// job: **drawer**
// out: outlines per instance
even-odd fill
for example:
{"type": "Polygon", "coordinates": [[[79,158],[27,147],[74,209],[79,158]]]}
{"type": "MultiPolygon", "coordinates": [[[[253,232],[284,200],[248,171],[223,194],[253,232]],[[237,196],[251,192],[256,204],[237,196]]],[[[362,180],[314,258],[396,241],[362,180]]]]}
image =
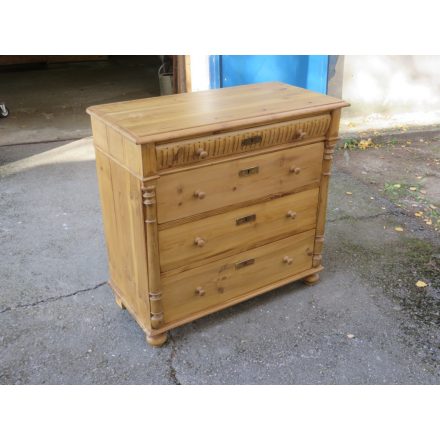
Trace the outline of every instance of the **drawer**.
{"type": "Polygon", "coordinates": [[[240,203],[247,203],[251,200],[277,197],[299,189],[305,186],[318,186],[320,182],[323,152],[323,142],[225,162],[161,176],[157,185],[157,200],[158,222],[163,223],[211,211],[232,207],[238,208],[240,203]]]}
{"type": "Polygon", "coordinates": [[[291,121],[210,136],[178,142],[160,145],[156,147],[157,166],[159,170],[195,163],[224,156],[262,149],[267,147],[311,139],[325,135],[329,127],[331,116],[328,114],[291,121]]]}
{"type": "Polygon", "coordinates": [[[193,267],[199,265],[253,248],[278,239],[315,228],[319,188],[315,188],[269,201],[224,213],[159,231],[159,246],[161,270],[164,272],[179,267],[183,270],[189,266],[193,267]]]}
{"type": "Polygon", "coordinates": [[[314,238],[315,230],[306,232],[247,251],[197,268],[173,275],[164,274],[162,278],[162,301],[165,324],[174,321],[237,297],[253,290],[267,286],[274,282],[284,279],[311,268],[314,238]]]}

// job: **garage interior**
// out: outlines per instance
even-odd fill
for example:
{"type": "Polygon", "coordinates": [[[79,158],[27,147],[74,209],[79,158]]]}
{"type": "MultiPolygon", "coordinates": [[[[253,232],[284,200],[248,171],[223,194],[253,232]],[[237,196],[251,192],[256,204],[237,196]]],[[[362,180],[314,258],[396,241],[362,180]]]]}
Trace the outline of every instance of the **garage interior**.
{"type": "Polygon", "coordinates": [[[170,63],[165,66],[168,70],[179,63],[173,61],[180,56],[161,56],[157,55],[145,56],[33,56],[0,56],[0,103],[4,102],[9,110],[9,116],[0,119],[0,146],[43,142],[72,140],[91,136],[90,119],[84,110],[91,105],[150,97],[160,95],[159,70],[164,60],[170,63]]]}

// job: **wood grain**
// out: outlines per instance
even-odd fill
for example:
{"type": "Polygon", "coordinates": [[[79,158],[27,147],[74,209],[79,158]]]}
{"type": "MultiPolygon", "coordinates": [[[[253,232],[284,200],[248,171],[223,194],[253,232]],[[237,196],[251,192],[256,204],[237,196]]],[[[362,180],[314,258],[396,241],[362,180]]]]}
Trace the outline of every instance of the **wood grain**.
{"type": "Polygon", "coordinates": [[[177,268],[184,271],[226,256],[242,252],[248,249],[263,245],[269,242],[314,228],[316,223],[316,210],[318,198],[318,188],[307,191],[224,213],[181,225],[176,227],[159,231],[159,247],[162,272],[177,268]],[[243,221],[237,225],[237,219],[244,219],[249,221],[243,221]]]}
{"type": "Polygon", "coordinates": [[[174,328],[178,327],[198,319],[248,300],[255,297],[269,292],[293,282],[304,279],[314,274],[321,272],[324,268],[321,266],[317,268],[312,268],[305,271],[295,273],[294,275],[281,279],[245,293],[202,310],[189,314],[182,318],[163,325],[160,330],[151,330],[151,333],[162,333],[174,328]]]}
{"type": "Polygon", "coordinates": [[[271,194],[282,193],[309,184],[319,182],[321,175],[323,144],[319,143],[266,154],[255,157],[245,158],[209,167],[163,176],[159,179],[157,188],[158,198],[158,218],[160,224],[173,220],[216,209],[222,206],[227,206],[271,194]],[[242,170],[258,167],[258,173],[245,176],[239,176],[242,170]]]}
{"type": "Polygon", "coordinates": [[[256,199],[252,199],[230,205],[226,205],[210,211],[198,213],[190,216],[163,223],[158,225],[158,230],[163,230],[179,226],[188,223],[194,222],[208,217],[222,214],[230,211],[239,209],[257,204],[264,203],[294,194],[298,194],[298,193],[319,187],[319,182],[313,182],[310,184],[298,187],[288,191],[265,195],[256,199]]]}
{"type": "Polygon", "coordinates": [[[337,99],[278,83],[268,83],[205,92],[184,94],[99,106],[90,109],[100,196],[108,254],[110,281],[117,303],[129,311],[147,335],[147,341],[155,347],[165,343],[167,330],[301,278],[310,285],[318,282],[321,265],[329,182],[334,146],[337,140],[341,110],[347,103],[337,99]]]}
{"type": "Polygon", "coordinates": [[[132,141],[139,144],[165,141],[190,136],[194,136],[218,130],[233,129],[256,123],[266,124],[281,118],[293,118],[319,112],[324,112],[349,105],[342,100],[281,83],[272,82],[205,91],[158,97],[90,107],[88,113],[104,121],[132,141]]]}
{"type": "Polygon", "coordinates": [[[134,143],[122,136],[119,132],[108,126],[96,118],[92,117],[92,122],[93,139],[95,147],[113,159],[117,163],[128,170],[135,176],[141,178],[143,177],[142,147],[134,143]]]}
{"type": "Polygon", "coordinates": [[[116,286],[122,294],[121,299],[124,305],[135,313],[147,329],[150,325],[149,315],[147,271],[142,196],[140,189],[140,182],[128,172],[111,161],[107,156],[96,150],[96,163],[104,225],[104,229],[108,253],[109,268],[111,283],[116,286]]]}
{"type": "Polygon", "coordinates": [[[143,190],[143,203],[145,207],[145,228],[147,255],[147,263],[148,283],[149,287],[148,296],[151,316],[150,314],[151,327],[155,329],[159,328],[163,321],[162,300],[158,243],[157,218],[155,185],[152,184],[143,190]]]}
{"type": "Polygon", "coordinates": [[[157,156],[157,165],[159,170],[194,163],[206,161],[213,158],[228,156],[245,152],[260,150],[271,146],[278,145],[311,139],[322,136],[327,132],[331,118],[329,114],[291,121],[255,128],[236,131],[214,136],[205,137],[190,141],[159,145],[156,152],[157,156]]]}
{"type": "Polygon", "coordinates": [[[334,150],[338,137],[339,125],[341,110],[339,109],[332,112],[332,121],[326,135],[327,139],[325,145],[322,168],[322,173],[320,185],[319,199],[318,201],[316,235],[314,249],[313,266],[317,267],[321,265],[326,217],[328,194],[329,184],[334,150]]]}
{"type": "Polygon", "coordinates": [[[311,268],[312,264],[313,244],[315,231],[311,230],[288,238],[211,263],[174,275],[163,274],[163,303],[165,323],[182,318],[189,313],[194,313],[277,280],[311,268]],[[237,263],[254,260],[252,264],[237,269],[237,263]],[[201,295],[196,293],[197,287],[201,287],[205,292],[201,295]],[[290,265],[283,260],[287,256],[293,260],[290,265]]]}

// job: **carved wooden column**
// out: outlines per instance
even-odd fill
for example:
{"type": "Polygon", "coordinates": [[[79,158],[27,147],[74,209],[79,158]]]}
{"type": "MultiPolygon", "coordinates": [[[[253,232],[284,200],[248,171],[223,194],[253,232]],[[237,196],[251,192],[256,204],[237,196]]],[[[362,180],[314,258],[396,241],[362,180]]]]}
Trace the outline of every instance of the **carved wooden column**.
{"type": "MultiPolygon", "coordinates": [[[[330,125],[326,135],[323,158],[320,190],[318,200],[317,221],[313,255],[312,264],[312,268],[320,268],[322,261],[322,252],[324,240],[324,236],[328,195],[329,179],[330,181],[332,163],[335,146],[339,138],[338,136],[339,124],[341,109],[332,111],[331,115],[332,117],[330,125]]],[[[309,285],[314,284],[319,281],[319,274],[315,273],[305,278],[304,282],[309,285]]]]}
{"type": "MultiPolygon", "coordinates": [[[[148,294],[150,305],[150,320],[153,331],[159,329],[163,322],[163,316],[162,299],[160,275],[158,237],[157,224],[156,191],[156,187],[152,185],[143,189],[143,196],[146,214],[145,212],[147,256],[148,278],[149,291],[148,294]]],[[[150,345],[159,346],[166,342],[167,337],[166,333],[147,334],[147,341],[150,345]]]]}

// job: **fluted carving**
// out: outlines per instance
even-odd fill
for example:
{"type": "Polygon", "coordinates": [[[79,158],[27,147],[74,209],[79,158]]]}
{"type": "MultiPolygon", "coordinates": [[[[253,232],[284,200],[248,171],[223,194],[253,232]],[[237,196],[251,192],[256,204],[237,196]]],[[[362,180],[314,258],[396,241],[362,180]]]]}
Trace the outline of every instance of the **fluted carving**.
{"type": "Polygon", "coordinates": [[[267,147],[301,141],[325,135],[330,125],[331,119],[329,114],[276,124],[263,128],[244,130],[240,132],[207,137],[198,141],[182,142],[165,145],[157,148],[157,163],[158,169],[164,169],[172,167],[201,161],[205,159],[224,156],[262,149],[267,147]]]}

